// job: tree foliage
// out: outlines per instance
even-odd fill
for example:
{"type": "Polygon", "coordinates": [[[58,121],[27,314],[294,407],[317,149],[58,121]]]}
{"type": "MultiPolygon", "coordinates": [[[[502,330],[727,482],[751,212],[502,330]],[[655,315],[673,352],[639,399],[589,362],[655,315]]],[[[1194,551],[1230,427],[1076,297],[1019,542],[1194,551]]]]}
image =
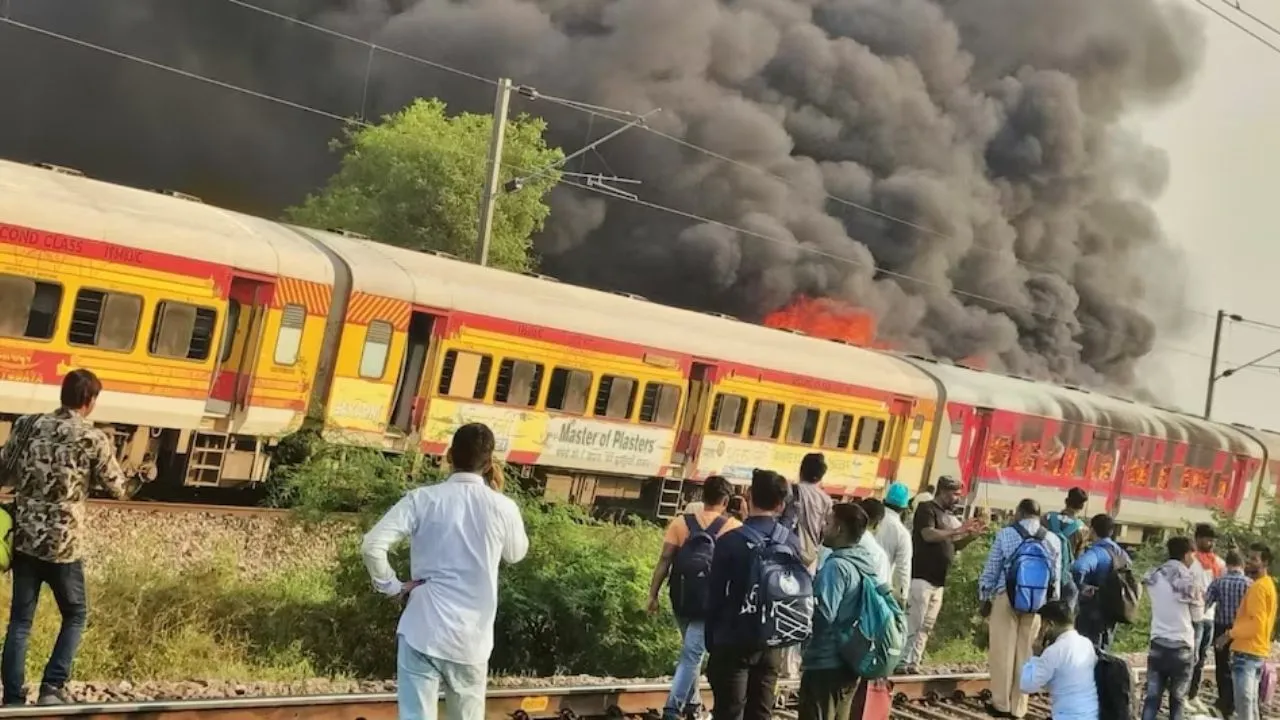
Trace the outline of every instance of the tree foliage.
{"type": "MultiPolygon", "coordinates": [[[[355,231],[382,242],[417,250],[440,250],[468,260],[475,256],[479,205],[482,194],[493,116],[465,113],[448,117],[443,101],[421,99],[373,126],[351,126],[333,146],[344,153],[339,170],[321,191],[306,198],[302,204],[285,211],[289,221],[317,228],[355,231]]],[[[500,192],[495,209],[490,250],[490,265],[520,271],[533,268],[531,236],[541,229],[550,211],[544,197],[558,180],[558,173],[549,172],[530,179],[516,192],[500,192]]],[[[523,115],[507,123],[503,155],[502,182],[528,176],[564,158],[560,150],[545,145],[543,120],[523,115]]]]}

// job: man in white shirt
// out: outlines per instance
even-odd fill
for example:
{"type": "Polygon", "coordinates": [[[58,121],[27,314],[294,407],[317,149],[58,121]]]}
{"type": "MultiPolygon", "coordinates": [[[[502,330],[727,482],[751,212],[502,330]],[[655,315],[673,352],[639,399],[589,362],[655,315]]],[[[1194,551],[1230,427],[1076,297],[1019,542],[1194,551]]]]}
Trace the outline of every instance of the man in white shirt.
{"type": "Polygon", "coordinates": [[[1168,560],[1143,578],[1151,601],[1152,617],[1150,629],[1151,639],[1147,663],[1147,687],[1141,720],[1156,720],[1165,693],[1169,695],[1169,717],[1173,720],[1183,720],[1185,701],[1193,668],[1195,632],[1192,620],[1192,607],[1203,605],[1203,590],[1190,569],[1193,560],[1192,543],[1187,537],[1175,537],[1167,540],[1168,560]]]}
{"type": "Polygon", "coordinates": [[[912,564],[912,545],[911,532],[905,526],[902,520],[902,514],[906,511],[910,496],[909,491],[904,484],[896,482],[890,485],[883,501],[886,512],[884,518],[875,530],[875,538],[890,559],[892,574],[891,588],[901,604],[905,607],[910,585],[912,564]]]}
{"type": "Polygon", "coordinates": [[[1099,720],[1099,699],[1095,680],[1096,652],[1091,641],[1074,630],[1075,617],[1066,601],[1053,601],[1046,604],[1039,613],[1043,629],[1043,651],[1026,662],[1021,670],[1020,691],[1029,695],[1048,688],[1052,708],[1051,715],[1054,720],[1099,720]]]}
{"type": "Polygon", "coordinates": [[[883,520],[886,514],[885,506],[880,500],[873,498],[864,498],[858,503],[867,515],[869,520],[867,531],[866,530],[857,544],[867,550],[874,557],[874,565],[878,582],[889,585],[892,591],[893,572],[891,560],[888,554],[881,546],[875,536],[873,531],[883,520]]]}
{"type": "Polygon", "coordinates": [[[444,482],[411,490],[363,537],[363,559],[377,590],[406,602],[398,627],[397,688],[398,711],[400,720],[436,720],[438,691],[443,683],[449,720],[484,720],[488,660],[492,649],[499,563],[518,563],[528,552],[528,540],[517,505],[485,480],[492,473],[495,442],[492,431],[484,424],[470,423],[456,430],[447,456],[454,473],[444,482]],[[387,561],[387,551],[407,537],[410,542],[411,581],[401,582],[387,561]]]}

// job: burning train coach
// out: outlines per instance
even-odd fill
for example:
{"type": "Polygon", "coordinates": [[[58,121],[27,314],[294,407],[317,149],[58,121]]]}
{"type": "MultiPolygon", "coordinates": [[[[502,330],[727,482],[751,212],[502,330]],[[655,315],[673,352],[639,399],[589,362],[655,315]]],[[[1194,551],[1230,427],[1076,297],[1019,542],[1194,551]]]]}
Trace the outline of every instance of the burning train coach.
{"type": "Polygon", "coordinates": [[[289,226],[204,205],[189,196],[138,190],[89,179],[70,169],[0,162],[0,442],[17,415],[54,408],[60,380],[70,367],[89,367],[100,375],[106,388],[93,418],[113,435],[124,467],[178,486],[237,487],[265,480],[277,440],[309,422],[333,442],[439,456],[458,425],[478,420],[495,429],[499,454],[552,499],[661,517],[676,514],[701,480],[716,473],[744,485],[757,467],[792,475],[805,453],[821,451],[830,468],[822,487],[837,497],[878,494],[894,479],[919,489],[943,473],[963,479],[969,504],[1006,510],[1028,495],[1054,507],[1069,487],[1086,487],[1091,510],[1115,512],[1129,541],[1221,512],[1247,521],[1269,506],[1280,468],[1280,435],[1221,424],[1081,390],[1048,385],[658,305],[636,296],[600,292],[381,244],[356,235],[289,226]]]}

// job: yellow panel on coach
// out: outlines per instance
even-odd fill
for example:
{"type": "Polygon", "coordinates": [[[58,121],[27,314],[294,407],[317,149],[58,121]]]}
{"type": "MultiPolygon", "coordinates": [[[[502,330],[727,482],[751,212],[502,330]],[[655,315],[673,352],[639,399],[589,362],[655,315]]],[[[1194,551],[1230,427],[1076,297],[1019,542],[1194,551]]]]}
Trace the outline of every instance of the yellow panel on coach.
{"type": "Polygon", "coordinates": [[[353,293],[348,307],[336,358],[333,379],[325,415],[326,434],[332,439],[367,444],[380,444],[384,442],[407,342],[407,332],[412,308],[408,302],[357,291],[353,293]]]}
{"type": "Polygon", "coordinates": [[[451,317],[429,381],[429,402],[422,430],[422,450],[436,454],[443,453],[455,429],[468,422],[484,422],[495,431],[498,454],[509,462],[605,474],[650,477],[668,473],[676,435],[676,425],[685,401],[689,358],[634,345],[499,319],[454,313],[451,317]]]}

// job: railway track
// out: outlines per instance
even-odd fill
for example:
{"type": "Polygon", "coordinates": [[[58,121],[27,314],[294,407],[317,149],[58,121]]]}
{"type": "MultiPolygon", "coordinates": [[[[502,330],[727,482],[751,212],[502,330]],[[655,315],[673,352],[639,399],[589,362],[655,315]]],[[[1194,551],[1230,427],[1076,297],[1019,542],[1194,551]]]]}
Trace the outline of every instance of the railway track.
{"type": "MultiPolygon", "coordinates": [[[[270,720],[296,719],[323,720],[393,720],[397,714],[394,694],[346,694],[338,695],[126,703],[88,704],[51,707],[32,706],[0,710],[0,718],[61,718],[117,720],[124,718],[147,718],[151,720],[246,720],[250,718],[270,720]]],[[[486,720],[574,720],[584,718],[658,717],[669,690],[668,684],[622,684],[553,688],[515,688],[490,690],[486,703],[486,720]]],[[[978,696],[987,688],[987,674],[957,674],[893,678],[896,703],[895,717],[904,720],[940,720],[947,717],[974,720],[965,714],[937,714],[946,708],[982,712],[978,696]]],[[[786,706],[793,707],[798,683],[785,681],[780,687],[786,706]]],[[[703,686],[704,702],[710,706],[710,689],[703,686]]],[[[784,709],[779,713],[782,719],[795,714],[784,709]]]]}
{"type": "MultiPolygon", "coordinates": [[[[141,500],[120,500],[93,498],[86,501],[90,507],[119,510],[161,513],[203,513],[230,516],[267,517],[283,517],[291,513],[291,509],[245,505],[205,504],[193,502],[180,502],[141,500]]],[[[0,503],[12,502],[12,494],[4,493],[0,495],[0,503]]],[[[337,518],[347,513],[336,513],[337,518]]]]}

